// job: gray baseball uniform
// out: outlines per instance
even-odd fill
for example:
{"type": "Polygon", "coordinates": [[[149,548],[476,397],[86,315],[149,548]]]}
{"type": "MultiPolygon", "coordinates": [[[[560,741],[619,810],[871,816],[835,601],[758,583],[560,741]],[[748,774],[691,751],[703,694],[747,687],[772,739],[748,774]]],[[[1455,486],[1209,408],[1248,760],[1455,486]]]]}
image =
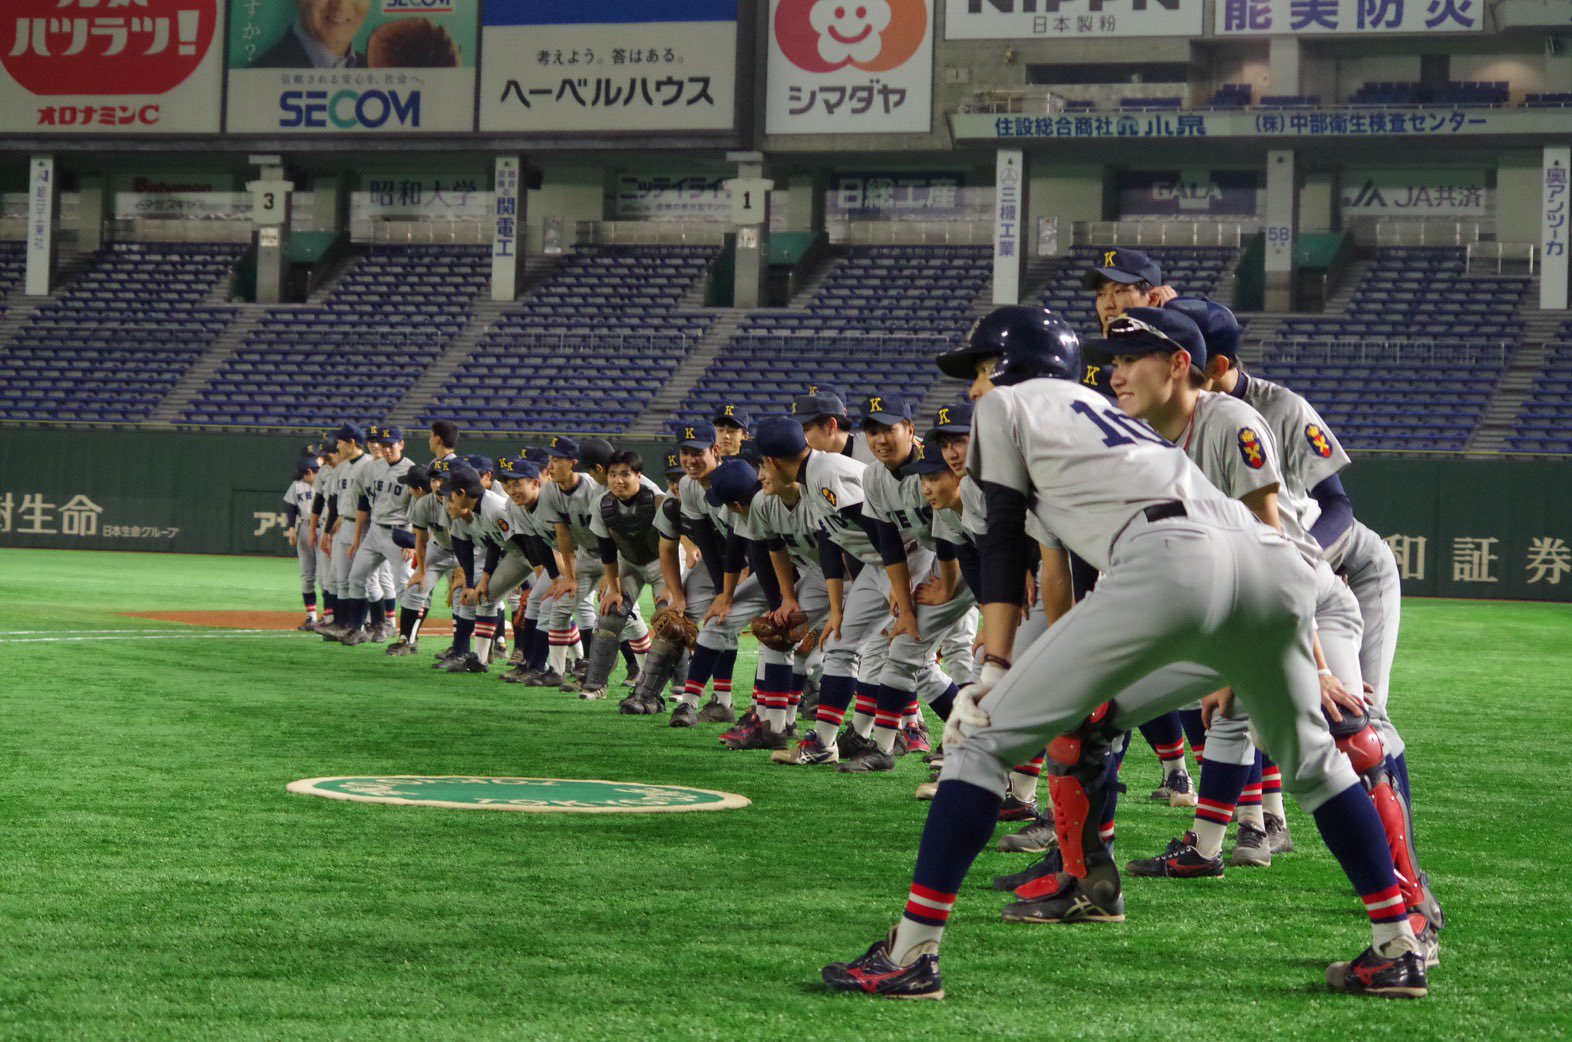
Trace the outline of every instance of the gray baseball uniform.
{"type": "Polygon", "coordinates": [[[372,597],[374,574],[385,567],[388,571],[393,587],[391,597],[399,597],[407,583],[411,570],[394,538],[394,531],[409,531],[411,498],[409,486],[399,479],[414,465],[410,459],[402,458],[392,465],[381,459],[374,460],[361,477],[361,494],[370,507],[367,529],[351,569],[350,588],[365,591],[361,596],[372,597]]]}
{"type": "Polygon", "coordinates": [[[1314,573],[1294,544],[1209,484],[1192,462],[1148,428],[1116,411],[1097,393],[1066,381],[1039,378],[993,390],[978,402],[968,467],[980,482],[1013,490],[1068,549],[1105,574],[1095,594],[1080,602],[1018,661],[979,702],[991,720],[947,751],[943,774],[1003,794],[1009,769],[1037,753],[1052,737],[1072,731],[1112,691],[1117,691],[1111,723],[1122,731],[1190,701],[1189,693],[1149,694],[1144,702],[1126,692],[1135,682],[1172,663],[1193,661],[1225,677],[1282,767],[1284,786],[1310,811],[1358,781],[1346,757],[1336,749],[1321,713],[1320,692],[1312,650],[1314,573]]]}
{"type": "Polygon", "coordinates": [[[285,503],[296,508],[297,514],[294,525],[296,540],[295,544],[303,594],[315,593],[317,569],[317,551],[312,544],[311,509],[315,494],[314,484],[297,479],[290,483],[282,498],[285,503]]]}
{"type": "Polygon", "coordinates": [[[330,578],[336,595],[346,599],[364,597],[364,589],[356,590],[350,583],[353,562],[351,551],[355,536],[357,510],[362,478],[374,462],[369,455],[363,454],[352,461],[342,462],[334,468],[333,479],[338,515],[337,534],[333,537],[330,578]]]}

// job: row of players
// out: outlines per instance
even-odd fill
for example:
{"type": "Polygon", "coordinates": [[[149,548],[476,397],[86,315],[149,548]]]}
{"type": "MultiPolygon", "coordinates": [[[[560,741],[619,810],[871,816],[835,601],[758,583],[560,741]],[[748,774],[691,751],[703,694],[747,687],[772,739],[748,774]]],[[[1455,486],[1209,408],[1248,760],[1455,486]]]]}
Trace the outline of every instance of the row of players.
{"type": "MultiPolygon", "coordinates": [[[[700,627],[671,723],[735,719],[728,694],[698,708],[718,661],[752,619],[783,630],[804,617],[819,639],[764,650],[750,718],[729,733],[733,746],[771,748],[778,763],[837,763],[852,773],[890,769],[919,697],[949,721],[944,749],[956,745],[941,777],[990,796],[989,832],[1004,798],[1024,804],[1045,761],[1057,817],[1033,823],[1049,856],[1009,882],[1019,898],[1004,915],[1039,922],[1122,920],[1123,904],[1110,846],[1118,754],[1113,723],[1140,724],[1164,761],[1183,760],[1182,714],[1149,710],[1202,697],[1206,752],[1194,827],[1161,855],[1126,866],[1138,875],[1218,876],[1224,829],[1261,764],[1252,733],[1285,759],[1286,776],[1363,895],[1376,934],[1370,950],[1328,971],[1335,987],[1386,994],[1423,994],[1442,918],[1413,855],[1405,750],[1384,709],[1396,628],[1396,576],[1389,550],[1355,519],[1335,476],[1348,460],[1305,400],[1238,368],[1238,324],[1221,305],[1165,294],[1149,258],[1111,250],[1089,278],[1106,332],[1084,362],[1075,334],[1049,311],[1006,307],[978,323],[965,348],[940,360],[985,405],[998,389],[1022,382],[1098,386],[1119,405],[1081,388],[1067,410],[1092,428],[1107,458],[1040,474],[1031,454],[990,483],[983,446],[1012,432],[1047,454],[1076,456],[1075,438],[1026,413],[997,427],[959,405],[940,408],[926,439],[916,439],[911,407],[896,395],[870,395],[858,416],[874,461],[854,460],[850,419],[834,395],[811,393],[752,431],[762,465],[723,456],[715,427],[701,421],[679,427],[680,477],[666,494],[642,476],[636,456],[557,443],[545,478],[529,455],[496,463],[502,497],[433,430],[434,465],[422,480],[343,480],[361,457],[351,428],[339,432],[334,478],[362,522],[329,542],[349,552],[332,606],[350,644],[375,594],[369,575],[402,557],[374,543],[377,508],[392,484],[415,488],[411,515],[446,516],[453,568],[459,672],[484,667],[506,594],[533,576],[515,649],[517,677],[560,677],[588,621],[584,694],[602,695],[624,633],[641,660],[624,712],[651,711],[686,651],[680,638],[650,636],[633,607],[644,585],[700,627]],[[1234,518],[1211,503],[1221,489],[1309,566],[1295,592],[1314,604],[1303,652],[1319,675],[1307,708],[1301,683],[1253,693],[1204,655],[1153,663],[1153,633],[1101,634],[1092,666],[1122,694],[1081,721],[1036,721],[989,748],[1000,713],[989,693],[1022,673],[1006,663],[1049,646],[1097,571],[1113,574],[1127,529],[1183,519],[1225,528],[1234,518]],[[1183,494],[1141,507],[1139,493],[1102,497],[1135,514],[1092,534],[1072,504],[1121,476],[1104,465],[1129,462],[1137,486],[1151,469],[1140,456],[1177,445],[1195,466],[1166,487],[1183,494]],[[813,729],[793,747],[787,738],[814,654],[823,658],[813,729]],[[1035,545],[1040,596],[1002,595],[994,574],[1024,569],[1035,545]],[[975,666],[967,650],[980,601],[987,652],[975,666]],[[1007,563],[997,559],[1000,533],[1032,536],[1007,563]],[[1053,742],[1034,756],[1018,756],[1022,730],[1053,742]],[[963,692],[938,669],[934,656],[945,642],[963,692]],[[682,568],[682,540],[699,546],[699,567],[682,568]],[[1379,856],[1337,831],[1381,839],[1379,856]],[[1042,488],[1067,483],[1063,504],[1043,498],[1042,488]],[[1203,495],[1187,481],[1196,467],[1209,483],[1203,495]],[[999,491],[1039,492],[1017,505],[999,491]],[[837,735],[855,700],[852,726],[837,735]],[[544,668],[528,660],[544,646],[544,668]]],[[[935,945],[956,891],[926,884],[923,858],[900,926],[861,959],[824,968],[831,986],[909,997],[940,996],[935,945]]],[[[1261,638],[1213,604],[1195,638],[1235,637],[1234,655],[1259,655],[1261,638]]],[[[429,599],[434,519],[412,548],[427,577],[411,583],[429,599]]],[[[406,596],[399,648],[414,646],[421,613],[406,596]]],[[[1257,806],[1254,846],[1287,848],[1286,829],[1271,837],[1257,806]]],[[[1281,593],[1283,575],[1242,576],[1281,593]]]]}

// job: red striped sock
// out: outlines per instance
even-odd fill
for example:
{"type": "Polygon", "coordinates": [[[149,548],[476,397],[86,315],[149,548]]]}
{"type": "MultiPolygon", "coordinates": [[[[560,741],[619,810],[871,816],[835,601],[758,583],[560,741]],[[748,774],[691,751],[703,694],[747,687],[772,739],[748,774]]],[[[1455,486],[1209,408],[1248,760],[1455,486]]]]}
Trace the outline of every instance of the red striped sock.
{"type": "Polygon", "coordinates": [[[821,702],[817,709],[815,729],[821,739],[827,742],[837,734],[844,720],[845,710],[827,706],[821,702]]]}
{"type": "Polygon", "coordinates": [[[1366,911],[1373,923],[1394,923],[1406,919],[1407,912],[1399,885],[1394,885],[1370,895],[1361,895],[1366,911]]]}
{"type": "Polygon", "coordinates": [[[1231,821],[1235,805],[1203,797],[1198,800],[1195,816],[1200,819],[1205,820],[1226,827],[1231,821]]]}
{"type": "Polygon", "coordinates": [[[630,646],[635,654],[647,654],[651,646],[651,636],[647,633],[644,637],[630,642],[630,646]]]}
{"type": "Polygon", "coordinates": [[[928,926],[941,926],[945,925],[955,904],[956,894],[947,894],[913,883],[910,890],[904,913],[905,917],[928,926]]]}
{"type": "Polygon", "coordinates": [[[1184,743],[1182,739],[1171,744],[1156,746],[1156,753],[1164,764],[1184,760],[1184,743]]]}
{"type": "Polygon", "coordinates": [[[1033,777],[1040,777],[1044,761],[1044,755],[1040,754],[1031,760],[1014,768],[1015,772],[1033,777]]]}
{"type": "Polygon", "coordinates": [[[871,716],[876,716],[876,711],[877,705],[875,697],[858,694],[855,697],[855,711],[858,715],[871,716]]]}
{"type": "Polygon", "coordinates": [[[1251,783],[1246,785],[1238,801],[1240,806],[1259,806],[1262,802],[1262,785],[1258,783],[1251,783]]]}
{"type": "Polygon", "coordinates": [[[1196,745],[1192,745],[1191,749],[1196,759],[1198,765],[1204,762],[1204,743],[1196,745]]]}
{"type": "Polygon", "coordinates": [[[1281,793],[1282,789],[1280,768],[1274,764],[1270,764],[1263,767],[1262,783],[1261,790],[1263,794],[1281,793]]]}

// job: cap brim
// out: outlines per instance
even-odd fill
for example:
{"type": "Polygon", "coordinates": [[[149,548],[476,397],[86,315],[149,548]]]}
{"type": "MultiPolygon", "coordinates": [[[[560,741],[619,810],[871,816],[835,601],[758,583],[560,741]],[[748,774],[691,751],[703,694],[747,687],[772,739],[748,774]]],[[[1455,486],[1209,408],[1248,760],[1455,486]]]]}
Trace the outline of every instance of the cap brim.
{"type": "Polygon", "coordinates": [[[888,414],[890,418],[886,421],[873,417],[863,417],[856,422],[858,427],[865,430],[870,426],[890,428],[907,421],[904,417],[900,417],[893,414],[888,414]]]}
{"type": "Polygon", "coordinates": [[[1104,280],[1127,285],[1133,285],[1146,280],[1144,276],[1127,272],[1113,268],[1092,268],[1083,276],[1082,285],[1084,289],[1093,290],[1097,289],[1104,280]]]}
{"type": "Polygon", "coordinates": [[[699,440],[688,440],[677,443],[679,448],[692,448],[702,451],[713,447],[714,442],[703,441],[699,440]]]}
{"type": "Polygon", "coordinates": [[[1098,366],[1111,365],[1117,356],[1141,356],[1160,353],[1171,353],[1180,350],[1183,346],[1145,335],[1115,339],[1099,338],[1081,341],[1081,353],[1085,362],[1098,366]]]}

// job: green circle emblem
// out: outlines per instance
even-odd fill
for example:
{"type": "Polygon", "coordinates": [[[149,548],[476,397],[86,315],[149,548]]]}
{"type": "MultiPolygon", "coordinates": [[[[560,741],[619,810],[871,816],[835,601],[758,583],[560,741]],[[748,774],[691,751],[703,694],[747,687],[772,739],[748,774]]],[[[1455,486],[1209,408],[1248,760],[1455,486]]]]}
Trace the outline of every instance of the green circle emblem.
{"type": "Polygon", "coordinates": [[[299,780],[287,785],[288,792],[349,801],[478,810],[495,810],[538,813],[663,813],[736,809],[749,806],[751,801],[740,795],[686,787],[597,780],[471,776],[344,776],[299,780]]]}

